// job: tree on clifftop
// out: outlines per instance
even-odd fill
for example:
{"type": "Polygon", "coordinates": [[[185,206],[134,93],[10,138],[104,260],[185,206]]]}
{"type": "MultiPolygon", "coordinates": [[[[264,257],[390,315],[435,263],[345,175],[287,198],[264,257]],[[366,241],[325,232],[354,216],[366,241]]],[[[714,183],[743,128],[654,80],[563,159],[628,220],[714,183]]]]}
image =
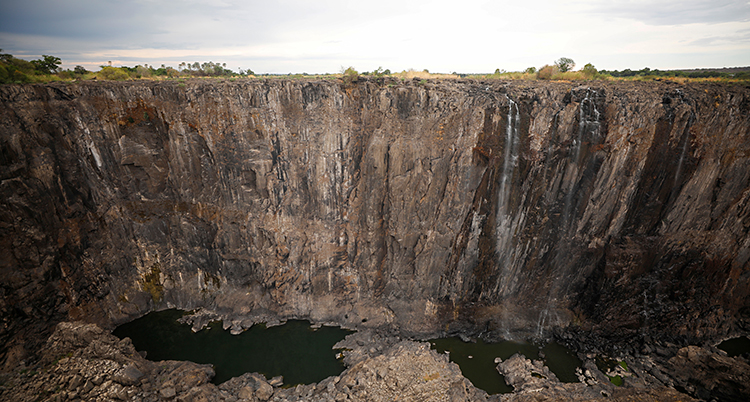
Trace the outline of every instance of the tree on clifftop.
{"type": "Polygon", "coordinates": [[[33,65],[34,63],[35,70],[42,74],[51,74],[56,73],[62,60],[58,57],[47,55],[42,55],[43,58],[40,60],[32,60],[33,65]]]}
{"type": "Polygon", "coordinates": [[[554,63],[560,72],[566,72],[571,71],[575,66],[575,61],[569,58],[563,57],[559,59],[554,63]]]}

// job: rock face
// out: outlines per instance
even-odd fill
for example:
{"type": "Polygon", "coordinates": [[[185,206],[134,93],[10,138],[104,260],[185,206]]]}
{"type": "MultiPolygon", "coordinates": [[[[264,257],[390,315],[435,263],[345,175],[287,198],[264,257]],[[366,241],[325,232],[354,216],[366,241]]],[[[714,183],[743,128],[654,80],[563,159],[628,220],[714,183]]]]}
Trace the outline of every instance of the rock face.
{"type": "Polygon", "coordinates": [[[689,340],[713,339],[750,328],[750,91],[746,87],[711,84],[510,82],[361,80],[351,86],[332,81],[235,81],[212,81],[53,84],[0,87],[0,297],[2,358],[10,368],[31,353],[60,320],[83,319],[109,328],[159,307],[204,308],[238,331],[257,321],[293,317],[357,327],[390,327],[404,334],[485,331],[512,336],[541,335],[549,328],[573,324],[609,337],[643,335],[689,340]]]}

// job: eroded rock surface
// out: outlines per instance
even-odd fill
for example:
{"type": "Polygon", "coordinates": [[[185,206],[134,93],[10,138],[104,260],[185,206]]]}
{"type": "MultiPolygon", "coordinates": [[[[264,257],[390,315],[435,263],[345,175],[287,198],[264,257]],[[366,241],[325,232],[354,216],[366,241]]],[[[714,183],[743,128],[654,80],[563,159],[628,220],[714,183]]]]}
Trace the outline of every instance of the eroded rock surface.
{"type": "Polygon", "coordinates": [[[549,401],[562,400],[579,401],[602,400],[627,401],[691,401],[695,399],[663,384],[646,373],[630,371],[626,373],[626,379],[621,386],[616,386],[610,382],[606,375],[597,369],[596,365],[590,360],[583,367],[579,375],[580,382],[574,383],[563,383],[558,380],[553,372],[540,361],[533,361],[519,354],[515,354],[510,358],[498,364],[497,369],[505,378],[507,383],[514,388],[514,393],[499,397],[504,401],[549,401]]]}
{"type": "Polygon", "coordinates": [[[41,352],[45,358],[39,366],[11,377],[6,377],[0,397],[4,401],[113,401],[117,400],[130,401],[138,400],[153,401],[169,399],[195,400],[200,394],[211,398],[220,394],[210,381],[215,374],[210,365],[202,365],[190,362],[172,361],[152,362],[145,359],[134,349],[129,339],[121,340],[95,325],[78,322],[64,322],[59,325],[41,352]]]}
{"type": "Polygon", "coordinates": [[[5,371],[39,359],[38,350],[58,322],[83,319],[107,328],[160,308],[201,309],[203,318],[218,317],[235,333],[257,322],[302,318],[354,328],[383,328],[405,336],[484,332],[504,336],[545,336],[550,328],[572,326],[607,345],[626,341],[631,349],[651,339],[672,343],[675,349],[750,331],[750,89],[741,85],[592,82],[584,83],[362,80],[357,82],[268,80],[49,84],[0,86],[0,351],[5,371]]]}

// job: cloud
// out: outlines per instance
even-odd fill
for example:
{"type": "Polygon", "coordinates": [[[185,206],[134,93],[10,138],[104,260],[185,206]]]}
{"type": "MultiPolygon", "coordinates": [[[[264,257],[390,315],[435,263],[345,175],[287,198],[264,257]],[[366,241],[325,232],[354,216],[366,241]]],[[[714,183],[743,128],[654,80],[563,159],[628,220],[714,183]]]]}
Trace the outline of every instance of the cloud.
{"type": "Polygon", "coordinates": [[[664,0],[657,1],[647,0],[610,0],[606,1],[586,2],[586,7],[590,13],[609,19],[619,18],[636,20],[651,25],[680,25],[700,23],[707,24],[713,24],[729,22],[750,22],[750,2],[746,1],[718,0],[664,0]]]}
{"type": "Polygon", "coordinates": [[[750,29],[739,31],[733,35],[703,37],[689,42],[689,45],[702,47],[707,46],[730,45],[743,45],[747,46],[750,42],[750,29]]]}
{"type": "Polygon", "coordinates": [[[158,31],[153,17],[144,11],[141,4],[106,0],[96,2],[81,0],[58,1],[50,0],[28,0],[26,1],[8,1],[0,3],[0,31],[7,33],[50,36],[64,38],[89,38],[110,39],[132,37],[134,33],[150,33],[158,31]]]}
{"type": "MultiPolygon", "coordinates": [[[[205,61],[226,62],[231,69],[248,68],[261,72],[336,72],[342,66],[352,65],[363,72],[382,66],[393,71],[412,68],[444,72],[490,72],[496,69],[517,70],[552,62],[560,57],[572,57],[582,65],[589,62],[606,69],[635,67],[624,63],[639,57],[621,58],[617,54],[641,55],[645,58],[666,54],[658,68],[669,68],[669,55],[692,54],[701,63],[700,54],[722,55],[709,47],[717,45],[732,52],[732,63],[746,50],[745,64],[750,64],[750,49],[740,30],[748,28],[749,4],[745,2],[687,0],[679,3],[670,0],[656,4],[642,0],[602,2],[589,0],[567,3],[551,0],[539,0],[535,2],[468,0],[461,4],[420,1],[380,0],[376,3],[345,0],[281,0],[275,1],[201,0],[160,1],[156,0],[0,0],[0,49],[29,59],[50,53],[62,58],[65,67],[81,64],[93,68],[110,60],[115,64],[166,64],[175,66],[183,61],[205,61]]],[[[711,59],[719,65],[729,63],[720,57],[711,59]]]]}

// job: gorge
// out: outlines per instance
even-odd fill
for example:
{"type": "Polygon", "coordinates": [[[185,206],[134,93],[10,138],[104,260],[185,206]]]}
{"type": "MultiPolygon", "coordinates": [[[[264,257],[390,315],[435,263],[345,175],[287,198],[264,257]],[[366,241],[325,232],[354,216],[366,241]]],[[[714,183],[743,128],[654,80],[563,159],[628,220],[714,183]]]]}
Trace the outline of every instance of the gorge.
{"type": "MultiPolygon", "coordinates": [[[[660,385],[704,399],[723,391],[728,399],[749,395],[747,361],[719,354],[713,344],[750,332],[750,88],[743,85],[660,82],[586,82],[360,79],[355,82],[295,80],[213,80],[61,83],[0,86],[0,311],[3,372],[47,357],[39,355],[58,324],[82,321],[106,330],[77,329],[97,336],[150,311],[174,308],[197,311],[192,321],[195,330],[218,318],[235,334],[257,323],[302,319],[359,330],[360,337],[382,337],[384,346],[369,355],[371,359],[398,356],[397,350],[428,356],[419,346],[394,341],[456,335],[489,339],[561,339],[580,353],[603,352],[664,360],[705,356],[689,348],[699,344],[708,356],[733,366],[745,381],[685,379],[665,362],[653,373],[660,385]]],[[[480,398],[467,390],[466,399],[480,398]]]]}

